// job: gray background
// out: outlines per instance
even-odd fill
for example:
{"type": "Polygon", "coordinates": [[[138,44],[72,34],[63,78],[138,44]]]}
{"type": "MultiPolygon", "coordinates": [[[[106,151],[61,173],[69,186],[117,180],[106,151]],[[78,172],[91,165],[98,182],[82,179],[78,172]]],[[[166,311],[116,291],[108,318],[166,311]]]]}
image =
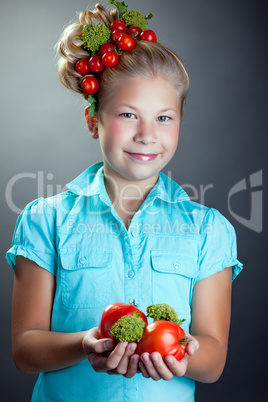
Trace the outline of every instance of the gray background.
{"type": "MultiPolygon", "coordinates": [[[[188,190],[190,185],[197,189],[196,200],[219,210],[235,227],[238,239],[238,257],[244,264],[244,270],[233,284],[233,306],[228,358],[224,373],[218,382],[210,385],[198,384],[196,400],[200,402],[231,401],[264,401],[266,363],[265,359],[267,320],[265,245],[264,230],[258,233],[242,225],[232,217],[227,203],[229,190],[241,180],[260,170],[266,173],[267,116],[266,107],[267,81],[267,54],[265,22],[267,2],[244,0],[172,0],[158,1],[127,0],[130,9],[135,8],[146,14],[152,10],[154,17],[148,25],[157,32],[162,43],[171,47],[184,59],[191,79],[191,87],[181,131],[178,151],[164,171],[188,190]],[[212,185],[202,200],[200,187],[212,185]]],[[[21,173],[39,174],[39,179],[25,178],[15,182],[12,191],[13,202],[20,210],[29,202],[39,196],[47,196],[63,190],[64,185],[101,157],[98,143],[90,138],[83,119],[84,104],[78,96],[61,87],[57,77],[53,47],[64,25],[75,18],[76,12],[88,7],[88,1],[54,0],[1,0],[0,26],[1,36],[1,73],[0,77],[1,99],[1,166],[1,263],[0,279],[1,329],[0,334],[1,356],[0,401],[29,401],[33,384],[37,376],[19,374],[12,361],[10,338],[10,316],[13,273],[4,259],[5,252],[10,246],[17,215],[6,202],[5,193],[9,180],[21,173]]],[[[249,189],[233,197],[232,208],[238,215],[249,218],[251,209],[249,189]]],[[[189,196],[195,195],[191,189],[189,196]]]]}

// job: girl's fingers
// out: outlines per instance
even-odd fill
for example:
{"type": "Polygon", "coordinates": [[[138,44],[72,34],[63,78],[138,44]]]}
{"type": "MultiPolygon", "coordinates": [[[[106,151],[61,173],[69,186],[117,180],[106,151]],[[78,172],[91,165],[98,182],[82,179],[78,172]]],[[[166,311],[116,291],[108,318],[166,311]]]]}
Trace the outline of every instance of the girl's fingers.
{"type": "Polygon", "coordinates": [[[166,356],[164,359],[164,361],[167,367],[174,376],[181,377],[185,375],[187,368],[188,364],[188,360],[186,355],[179,361],[178,361],[173,357],[175,356],[166,356]]]}
{"type": "Polygon", "coordinates": [[[161,378],[161,377],[154,366],[150,357],[149,353],[144,353],[141,355],[141,359],[147,372],[149,376],[150,377],[156,381],[160,380],[161,378]]]}
{"type": "Polygon", "coordinates": [[[186,354],[181,361],[177,361],[173,356],[166,356],[163,360],[159,353],[155,352],[149,355],[148,353],[143,353],[141,357],[141,361],[139,364],[140,369],[143,375],[148,378],[150,377],[156,381],[163,379],[167,381],[171,380],[174,376],[180,377],[185,375],[187,368],[188,362],[186,354]]]}
{"type": "Polygon", "coordinates": [[[125,352],[126,348],[128,344],[127,342],[122,342],[124,343],[119,343],[115,348],[108,356],[106,355],[101,354],[91,353],[87,356],[93,368],[96,372],[109,372],[113,370],[117,367],[121,360],[125,352]]]}
{"type": "Polygon", "coordinates": [[[160,377],[161,378],[167,381],[172,379],[173,378],[173,374],[169,369],[163,360],[160,354],[156,352],[155,352],[150,355],[150,358],[154,366],[154,368],[157,372],[160,377]]]}
{"type": "Polygon", "coordinates": [[[141,360],[139,362],[139,369],[142,374],[145,378],[150,378],[150,377],[145,367],[145,366],[141,360]]]}
{"type": "Polygon", "coordinates": [[[128,368],[127,372],[124,376],[127,378],[132,378],[138,371],[138,364],[140,359],[139,355],[133,355],[130,359],[128,368]]]}
{"type": "Polygon", "coordinates": [[[187,354],[191,356],[199,349],[199,343],[197,339],[191,335],[186,331],[185,332],[185,336],[191,341],[187,344],[186,348],[187,350],[187,354]]]}
{"type": "Polygon", "coordinates": [[[111,370],[117,368],[123,357],[126,351],[128,344],[127,342],[120,342],[110,354],[108,358],[107,359],[105,366],[106,370],[104,371],[111,370]]]}
{"type": "MultiPolygon", "coordinates": [[[[125,352],[121,359],[119,363],[116,367],[116,373],[124,375],[128,373],[130,363],[130,359],[133,355],[137,347],[137,344],[135,343],[130,343],[127,345],[127,349],[126,347],[125,352]]],[[[135,365],[134,367],[132,363],[131,366],[131,372],[133,372],[135,368],[135,365]]],[[[136,365],[136,369],[137,371],[137,367],[136,365]]]]}

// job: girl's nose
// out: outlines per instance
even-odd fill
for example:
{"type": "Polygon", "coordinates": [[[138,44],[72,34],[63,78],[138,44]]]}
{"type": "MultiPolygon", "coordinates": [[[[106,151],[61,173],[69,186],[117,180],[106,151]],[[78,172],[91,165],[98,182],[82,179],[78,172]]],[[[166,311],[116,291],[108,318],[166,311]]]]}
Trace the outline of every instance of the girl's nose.
{"type": "Polygon", "coordinates": [[[152,124],[144,123],[140,123],[138,127],[137,128],[136,134],[134,136],[133,140],[136,142],[140,142],[146,145],[148,145],[156,142],[156,137],[155,128],[152,124]]]}

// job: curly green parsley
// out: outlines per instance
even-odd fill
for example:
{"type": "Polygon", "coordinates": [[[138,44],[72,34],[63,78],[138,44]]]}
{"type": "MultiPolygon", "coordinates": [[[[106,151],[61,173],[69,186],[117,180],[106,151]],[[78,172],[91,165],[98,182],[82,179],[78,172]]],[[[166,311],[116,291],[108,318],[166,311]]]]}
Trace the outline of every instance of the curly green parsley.
{"type": "Polygon", "coordinates": [[[98,51],[101,46],[109,41],[111,34],[111,32],[109,28],[103,24],[99,23],[95,25],[94,26],[91,22],[90,24],[84,26],[82,35],[81,40],[84,42],[83,47],[87,50],[91,51],[93,55],[94,54],[98,51]]]}
{"type": "Polygon", "coordinates": [[[153,15],[151,13],[146,16],[146,17],[142,15],[139,11],[133,10],[132,10],[124,13],[121,17],[121,18],[125,23],[128,26],[136,26],[142,29],[143,31],[146,30],[148,25],[147,20],[148,19],[152,18],[153,15]]]}
{"type": "Polygon", "coordinates": [[[181,320],[178,320],[178,317],[176,312],[174,308],[165,303],[161,303],[163,304],[157,304],[148,306],[147,309],[147,316],[153,318],[155,322],[156,321],[162,320],[174,322],[180,325],[185,321],[185,319],[181,320]]]}
{"type": "Polygon", "coordinates": [[[113,336],[121,342],[127,341],[128,342],[138,342],[142,337],[145,325],[145,322],[140,317],[133,314],[133,316],[122,316],[112,327],[110,331],[113,336]]]}

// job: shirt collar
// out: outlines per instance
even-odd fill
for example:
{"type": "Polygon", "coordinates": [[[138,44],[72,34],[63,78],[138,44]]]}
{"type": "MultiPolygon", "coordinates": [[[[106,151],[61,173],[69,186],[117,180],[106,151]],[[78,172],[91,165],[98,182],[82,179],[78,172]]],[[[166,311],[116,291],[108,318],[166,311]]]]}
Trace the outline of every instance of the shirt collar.
{"type": "MultiPolygon", "coordinates": [[[[99,195],[102,200],[109,204],[111,203],[106,191],[104,183],[103,166],[103,161],[94,164],[87,169],[75,179],[66,185],[67,188],[75,194],[79,195],[88,196],[99,195]]],[[[155,199],[158,198],[170,203],[174,203],[182,201],[189,201],[190,199],[186,192],[180,186],[164,173],[160,172],[158,181],[157,182],[150,192],[147,198],[146,203],[155,199]]]]}
{"type": "Polygon", "coordinates": [[[87,169],[83,172],[76,178],[65,186],[75,194],[85,196],[90,196],[99,195],[101,199],[107,203],[107,204],[111,204],[111,202],[106,191],[104,183],[103,166],[103,161],[94,164],[87,169]]]}

